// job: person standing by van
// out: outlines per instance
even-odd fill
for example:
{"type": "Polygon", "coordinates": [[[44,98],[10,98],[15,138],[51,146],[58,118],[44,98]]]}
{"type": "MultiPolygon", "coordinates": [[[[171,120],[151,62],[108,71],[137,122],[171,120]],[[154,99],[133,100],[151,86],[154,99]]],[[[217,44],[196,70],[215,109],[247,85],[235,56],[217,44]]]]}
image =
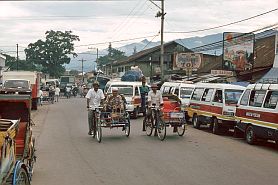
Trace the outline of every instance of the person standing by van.
{"type": "Polygon", "coordinates": [[[146,79],[144,76],[142,79],[142,86],[140,86],[141,102],[141,112],[143,112],[143,115],[145,118],[146,114],[146,96],[147,96],[149,91],[149,87],[147,86],[146,85],[146,79]]]}

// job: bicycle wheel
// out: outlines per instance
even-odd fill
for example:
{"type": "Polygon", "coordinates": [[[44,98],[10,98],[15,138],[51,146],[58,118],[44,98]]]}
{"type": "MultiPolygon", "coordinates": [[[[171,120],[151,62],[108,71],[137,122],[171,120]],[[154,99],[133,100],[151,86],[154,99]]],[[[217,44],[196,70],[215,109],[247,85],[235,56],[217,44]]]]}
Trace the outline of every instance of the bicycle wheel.
{"type": "Polygon", "coordinates": [[[158,116],[157,119],[157,129],[156,127],[158,135],[158,136],[161,141],[163,141],[165,139],[166,135],[166,125],[164,121],[163,121],[161,117],[158,116]]]}
{"type": "Polygon", "coordinates": [[[186,128],[186,120],[184,119],[182,120],[181,121],[181,125],[177,127],[177,132],[179,136],[183,136],[185,132],[186,128]]]}
{"type": "Polygon", "coordinates": [[[26,171],[23,167],[19,167],[15,173],[14,174],[13,179],[13,183],[11,184],[16,185],[30,185],[30,180],[29,182],[28,173],[26,171]]]}
{"type": "Polygon", "coordinates": [[[96,137],[98,142],[100,143],[102,139],[102,129],[101,124],[99,119],[97,119],[96,122],[96,137]]]}
{"type": "Polygon", "coordinates": [[[128,115],[126,118],[126,122],[127,122],[125,126],[125,133],[126,137],[129,137],[130,133],[130,119],[128,115]]]}
{"type": "Polygon", "coordinates": [[[153,117],[151,116],[148,117],[147,115],[144,119],[145,129],[146,127],[146,132],[147,136],[151,136],[153,131],[154,126],[153,121],[153,117]]]}

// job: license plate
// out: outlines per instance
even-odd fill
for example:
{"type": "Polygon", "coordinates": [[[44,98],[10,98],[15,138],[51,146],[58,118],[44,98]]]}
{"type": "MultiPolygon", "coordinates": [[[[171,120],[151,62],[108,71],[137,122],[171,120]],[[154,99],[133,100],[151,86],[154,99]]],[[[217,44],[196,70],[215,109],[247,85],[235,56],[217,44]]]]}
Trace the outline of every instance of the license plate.
{"type": "Polygon", "coordinates": [[[184,113],[178,113],[172,112],[171,114],[170,112],[170,117],[173,118],[184,118],[184,113]]]}

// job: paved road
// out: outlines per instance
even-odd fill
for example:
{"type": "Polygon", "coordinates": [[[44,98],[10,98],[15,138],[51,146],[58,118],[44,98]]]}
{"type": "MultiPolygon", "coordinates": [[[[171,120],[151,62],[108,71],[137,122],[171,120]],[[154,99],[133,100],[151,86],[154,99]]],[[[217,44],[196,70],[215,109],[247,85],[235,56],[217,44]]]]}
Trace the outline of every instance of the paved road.
{"type": "Polygon", "coordinates": [[[103,142],[99,144],[96,140],[87,135],[87,113],[85,107],[85,100],[79,98],[71,99],[63,99],[57,104],[42,107],[36,115],[35,120],[37,125],[34,129],[37,136],[38,160],[36,164],[33,181],[33,185],[98,185],[102,184],[109,185],[153,185],[157,184],[162,185],[170,184],[203,185],[272,185],[277,184],[278,152],[271,146],[252,146],[248,145],[241,139],[236,139],[229,136],[217,136],[212,134],[205,130],[197,130],[189,127],[184,137],[180,137],[169,131],[166,140],[162,142],[156,138],[146,136],[141,130],[141,125],[142,119],[132,120],[131,137],[127,139],[121,130],[113,129],[115,130],[103,129],[103,142]]]}

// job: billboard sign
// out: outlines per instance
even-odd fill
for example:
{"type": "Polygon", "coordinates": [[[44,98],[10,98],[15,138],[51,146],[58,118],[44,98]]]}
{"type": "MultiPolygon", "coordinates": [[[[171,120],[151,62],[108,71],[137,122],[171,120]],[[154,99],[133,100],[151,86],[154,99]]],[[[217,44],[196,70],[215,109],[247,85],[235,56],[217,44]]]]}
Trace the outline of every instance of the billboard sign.
{"type": "Polygon", "coordinates": [[[189,68],[195,70],[199,69],[201,65],[202,61],[202,54],[198,53],[176,53],[174,58],[173,65],[173,69],[176,70],[182,69],[184,70],[189,68]]]}
{"type": "Polygon", "coordinates": [[[253,66],[254,56],[254,43],[255,37],[253,33],[237,33],[225,32],[223,35],[223,67],[225,70],[238,71],[244,71],[251,70],[253,66]]]}

